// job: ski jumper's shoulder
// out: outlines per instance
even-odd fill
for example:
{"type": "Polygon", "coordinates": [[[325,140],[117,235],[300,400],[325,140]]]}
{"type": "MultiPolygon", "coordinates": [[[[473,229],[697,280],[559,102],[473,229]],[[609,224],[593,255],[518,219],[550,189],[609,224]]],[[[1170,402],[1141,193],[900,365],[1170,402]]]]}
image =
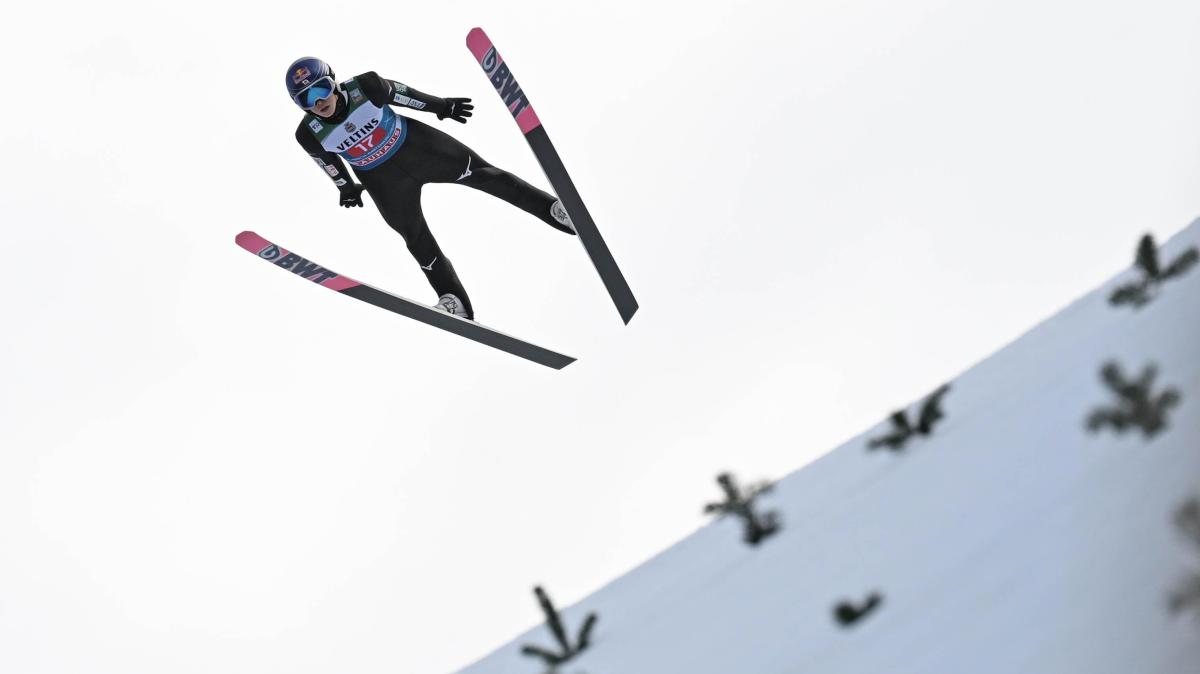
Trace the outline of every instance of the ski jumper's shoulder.
{"type": "Polygon", "coordinates": [[[366,98],[376,105],[382,107],[389,104],[392,94],[391,85],[372,70],[357,76],[346,82],[348,95],[349,93],[349,86],[352,82],[366,98]]]}
{"type": "Polygon", "coordinates": [[[295,136],[298,143],[310,154],[325,152],[319,139],[320,135],[324,129],[324,126],[316,116],[310,113],[306,113],[296,129],[295,136]]]}

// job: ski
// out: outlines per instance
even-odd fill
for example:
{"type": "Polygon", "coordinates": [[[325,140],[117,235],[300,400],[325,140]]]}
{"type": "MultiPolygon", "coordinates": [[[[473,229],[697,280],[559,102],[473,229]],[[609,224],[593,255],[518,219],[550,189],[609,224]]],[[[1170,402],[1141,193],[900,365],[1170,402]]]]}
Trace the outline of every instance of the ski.
{"type": "Polygon", "coordinates": [[[638,308],[638,303],[565,168],[557,152],[523,90],[498,52],[491,40],[481,28],[475,27],[467,34],[466,43],[520,128],[548,179],[575,227],[579,239],[606,287],[623,320],[627,325],[638,308]]]}
{"type": "Polygon", "coordinates": [[[386,292],[338,274],[267,240],[252,231],[244,231],[235,238],[236,243],[242,248],[275,265],[313,282],[342,294],[511,354],[557,370],[575,362],[573,358],[515,338],[480,324],[386,292]]]}

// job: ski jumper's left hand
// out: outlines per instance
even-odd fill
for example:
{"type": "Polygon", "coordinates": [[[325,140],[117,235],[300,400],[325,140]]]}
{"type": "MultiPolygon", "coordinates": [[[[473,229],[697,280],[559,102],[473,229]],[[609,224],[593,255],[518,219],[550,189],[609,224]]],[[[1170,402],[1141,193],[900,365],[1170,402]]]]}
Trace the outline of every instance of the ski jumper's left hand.
{"type": "Polygon", "coordinates": [[[439,120],[449,118],[455,121],[466,124],[468,118],[472,116],[473,105],[470,102],[471,98],[444,98],[445,105],[442,110],[438,111],[437,116],[439,120]]]}

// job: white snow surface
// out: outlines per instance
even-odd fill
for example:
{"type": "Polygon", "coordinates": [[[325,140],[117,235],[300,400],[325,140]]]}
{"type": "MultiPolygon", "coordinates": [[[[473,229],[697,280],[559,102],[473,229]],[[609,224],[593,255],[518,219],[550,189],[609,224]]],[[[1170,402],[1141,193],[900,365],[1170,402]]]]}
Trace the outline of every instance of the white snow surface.
{"type": "MultiPolygon", "coordinates": [[[[760,503],[781,513],[785,529],[754,550],[740,542],[740,524],[731,518],[714,522],[562,612],[572,638],[588,612],[600,615],[591,648],[559,669],[567,674],[871,673],[1200,672],[1200,620],[1168,615],[1166,597],[1200,555],[1172,526],[1171,513],[1200,486],[1200,269],[1165,285],[1155,302],[1139,310],[1111,307],[1106,300],[1113,288],[1137,275],[1129,268],[954,380],[943,405],[947,416],[932,437],[912,441],[903,452],[865,451],[868,440],[888,429],[883,422],[783,480],[760,503]],[[1183,393],[1165,431],[1147,442],[1140,434],[1088,433],[1083,424],[1090,410],[1112,402],[1098,371],[1111,358],[1132,374],[1151,362],[1160,367],[1155,389],[1171,386],[1183,393]],[[874,590],[885,596],[880,608],[847,630],[834,623],[831,608],[841,600],[860,601],[874,590]]],[[[540,624],[461,672],[468,674],[532,674],[543,670],[541,663],[518,652],[524,643],[554,648],[549,630],[540,624]]],[[[1163,246],[1164,260],[1200,242],[1199,219],[1163,246]]],[[[798,442],[803,436],[807,411],[796,409],[793,431],[798,442]]]]}

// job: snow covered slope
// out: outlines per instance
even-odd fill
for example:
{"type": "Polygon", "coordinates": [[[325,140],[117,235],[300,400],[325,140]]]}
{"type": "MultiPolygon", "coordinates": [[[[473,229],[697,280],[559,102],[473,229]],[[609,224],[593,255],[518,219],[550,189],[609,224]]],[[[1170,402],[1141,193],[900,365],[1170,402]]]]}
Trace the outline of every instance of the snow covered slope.
{"type": "MultiPolygon", "coordinates": [[[[741,543],[739,522],[727,518],[704,528],[562,613],[572,633],[589,611],[600,614],[591,648],[561,668],[567,674],[881,673],[1200,672],[1200,620],[1168,615],[1167,598],[1200,554],[1171,523],[1172,512],[1190,495],[1200,493],[1200,268],[1193,268],[1140,310],[1108,304],[1112,289],[1139,276],[1129,269],[954,380],[943,405],[946,417],[931,437],[915,439],[900,452],[866,451],[867,442],[891,428],[883,423],[780,481],[759,507],[780,511],[785,528],[756,549],[741,543]],[[1084,425],[1093,409],[1113,405],[1116,397],[1100,380],[1101,365],[1112,360],[1134,375],[1153,362],[1159,369],[1154,392],[1173,387],[1183,395],[1164,431],[1148,441],[1139,433],[1088,432],[1084,425]],[[839,601],[859,602],[872,591],[883,595],[881,606],[847,629],[834,622],[832,608],[839,601]]],[[[541,624],[463,671],[472,674],[535,674],[545,667],[518,652],[523,643],[553,647],[552,635],[541,624]]],[[[1200,243],[1200,219],[1161,247],[1164,261],[1200,243]]]]}

